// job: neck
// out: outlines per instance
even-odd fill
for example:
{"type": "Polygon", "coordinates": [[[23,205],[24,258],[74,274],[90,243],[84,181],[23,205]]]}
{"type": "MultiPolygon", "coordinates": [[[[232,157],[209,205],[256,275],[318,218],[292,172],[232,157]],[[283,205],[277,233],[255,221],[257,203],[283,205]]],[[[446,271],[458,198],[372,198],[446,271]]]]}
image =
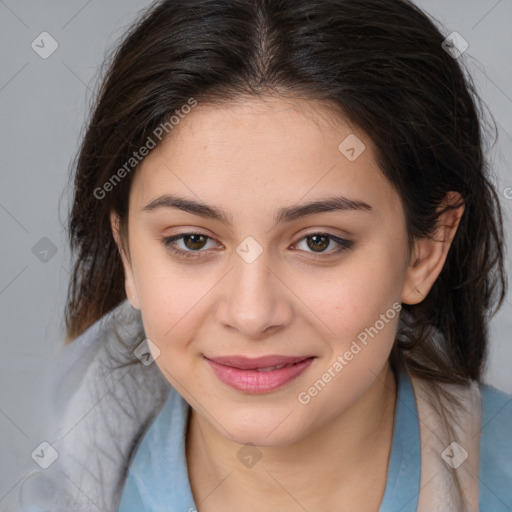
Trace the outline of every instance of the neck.
{"type": "Polygon", "coordinates": [[[251,467],[243,466],[235,455],[243,446],[222,436],[202,417],[192,410],[188,427],[186,451],[192,490],[199,510],[231,510],[230,504],[249,503],[254,503],[255,511],[274,510],[279,502],[288,510],[296,510],[289,505],[294,502],[298,510],[339,509],[340,503],[345,503],[348,510],[377,510],[385,490],[387,467],[391,447],[396,399],[396,383],[390,366],[386,365],[370,386],[351,406],[320,429],[290,445],[277,447],[255,447],[254,452],[261,456],[257,464],[251,467]]]}

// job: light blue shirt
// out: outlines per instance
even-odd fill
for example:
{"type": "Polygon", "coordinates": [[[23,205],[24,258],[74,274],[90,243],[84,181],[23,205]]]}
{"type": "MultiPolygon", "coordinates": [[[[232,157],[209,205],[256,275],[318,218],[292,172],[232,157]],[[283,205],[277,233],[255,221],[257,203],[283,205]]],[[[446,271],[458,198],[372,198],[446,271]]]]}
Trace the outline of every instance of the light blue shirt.
{"type": "MultiPolygon", "coordinates": [[[[190,407],[184,399],[172,388],[162,409],[144,436],[130,465],[121,498],[119,512],[195,512],[197,507],[192,495],[187,469],[185,453],[185,442],[186,428],[190,407]]],[[[479,492],[480,512],[512,512],[512,396],[482,384],[482,429],[480,445],[479,492]]],[[[420,486],[420,434],[416,402],[411,381],[406,372],[399,376],[392,443],[386,487],[379,512],[416,512],[420,486]]]]}

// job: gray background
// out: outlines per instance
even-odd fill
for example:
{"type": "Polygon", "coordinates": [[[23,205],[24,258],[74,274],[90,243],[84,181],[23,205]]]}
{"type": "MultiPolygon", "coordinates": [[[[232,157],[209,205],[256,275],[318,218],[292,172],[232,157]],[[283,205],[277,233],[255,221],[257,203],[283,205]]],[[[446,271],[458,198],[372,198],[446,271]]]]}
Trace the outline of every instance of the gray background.
{"type": "MultiPolygon", "coordinates": [[[[70,266],[64,225],[69,200],[68,177],[101,62],[107,49],[121,36],[139,10],[149,4],[142,0],[70,0],[66,1],[34,0],[0,0],[0,129],[1,141],[0,204],[0,334],[2,353],[0,360],[0,511],[3,497],[15,493],[22,476],[36,465],[29,455],[39,443],[38,430],[45,414],[45,398],[48,392],[48,367],[63,338],[63,310],[70,266]],[[58,49],[46,59],[41,58],[30,45],[43,30],[47,32],[58,42],[58,49]]],[[[469,44],[464,56],[480,93],[496,120],[499,131],[498,144],[489,151],[497,176],[497,184],[506,217],[507,244],[511,244],[512,184],[510,165],[512,161],[512,30],[512,0],[422,0],[417,3],[444,25],[443,33],[459,32],[469,44]]],[[[512,302],[510,293],[506,302],[491,324],[491,356],[485,381],[512,393],[512,344],[509,339],[512,328],[512,302]]],[[[512,264],[508,255],[507,266],[510,274],[512,264]]]]}

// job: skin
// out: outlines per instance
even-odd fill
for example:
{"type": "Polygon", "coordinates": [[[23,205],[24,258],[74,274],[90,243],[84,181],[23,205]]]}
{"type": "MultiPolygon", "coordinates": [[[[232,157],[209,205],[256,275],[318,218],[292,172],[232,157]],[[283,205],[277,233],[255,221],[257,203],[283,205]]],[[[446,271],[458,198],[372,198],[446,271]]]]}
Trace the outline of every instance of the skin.
{"type": "MultiPolygon", "coordinates": [[[[372,326],[396,303],[414,304],[423,300],[441,271],[463,209],[444,212],[435,238],[417,240],[409,253],[405,220],[401,199],[377,166],[372,141],[362,132],[342,119],[329,115],[324,105],[300,99],[264,98],[218,106],[198,104],[138,167],[130,192],[127,245],[120,241],[116,214],[111,215],[113,233],[123,256],[126,291],[132,306],[141,310],[146,335],[160,351],[156,363],[166,378],[192,406],[187,435],[186,455],[192,490],[199,511],[335,510],[366,511],[378,510],[385,488],[396,398],[396,383],[388,362],[398,323],[398,314],[306,405],[297,398],[326,372],[365,328],[372,326]],[[317,356],[312,365],[296,379],[276,391],[256,395],[234,390],[218,380],[203,356],[240,355],[255,357],[271,354],[317,356]],[[322,212],[275,225],[275,210],[336,195],[366,202],[372,210],[322,212]],[[232,218],[232,225],[173,208],[142,209],[151,201],[164,194],[177,195],[219,208],[232,218]],[[190,261],[173,254],[162,242],[164,237],[196,231],[208,237],[199,243],[182,238],[174,246],[201,256],[190,261]],[[317,249],[306,236],[325,232],[354,242],[352,247],[334,255],[335,240],[317,249]],[[367,148],[352,162],[337,147],[349,134],[355,134],[367,148]],[[235,251],[248,235],[256,240],[263,252],[250,264],[235,251]],[[254,445],[251,453],[262,456],[254,466],[246,467],[236,455],[247,442],[254,445]]],[[[455,193],[445,200],[457,200],[455,193]]]]}

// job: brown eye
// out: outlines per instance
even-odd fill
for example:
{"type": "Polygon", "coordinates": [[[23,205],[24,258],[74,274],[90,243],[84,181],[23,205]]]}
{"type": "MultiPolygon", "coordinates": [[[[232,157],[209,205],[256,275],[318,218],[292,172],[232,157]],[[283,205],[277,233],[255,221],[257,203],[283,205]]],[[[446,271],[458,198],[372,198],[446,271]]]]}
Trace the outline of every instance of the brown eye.
{"type": "Polygon", "coordinates": [[[331,240],[328,236],[319,234],[313,234],[315,235],[310,235],[305,238],[309,241],[307,243],[308,247],[316,252],[317,250],[322,251],[328,247],[331,240]]]}
{"type": "Polygon", "coordinates": [[[306,252],[317,254],[321,256],[328,256],[339,253],[354,246],[354,241],[344,239],[328,233],[313,233],[305,236],[297,243],[294,245],[299,246],[304,241],[306,241],[306,252]],[[332,241],[335,247],[328,251],[325,250],[331,245],[332,241]]]}
{"type": "Polygon", "coordinates": [[[174,236],[163,238],[162,242],[166,248],[180,257],[187,258],[200,258],[204,256],[202,253],[208,252],[204,250],[209,241],[215,242],[211,237],[198,233],[183,233],[174,236]],[[181,248],[177,246],[180,241],[181,248]]]}
{"type": "Polygon", "coordinates": [[[205,244],[207,237],[199,234],[187,234],[183,236],[183,242],[186,247],[192,250],[198,250],[203,248],[205,244]]]}

